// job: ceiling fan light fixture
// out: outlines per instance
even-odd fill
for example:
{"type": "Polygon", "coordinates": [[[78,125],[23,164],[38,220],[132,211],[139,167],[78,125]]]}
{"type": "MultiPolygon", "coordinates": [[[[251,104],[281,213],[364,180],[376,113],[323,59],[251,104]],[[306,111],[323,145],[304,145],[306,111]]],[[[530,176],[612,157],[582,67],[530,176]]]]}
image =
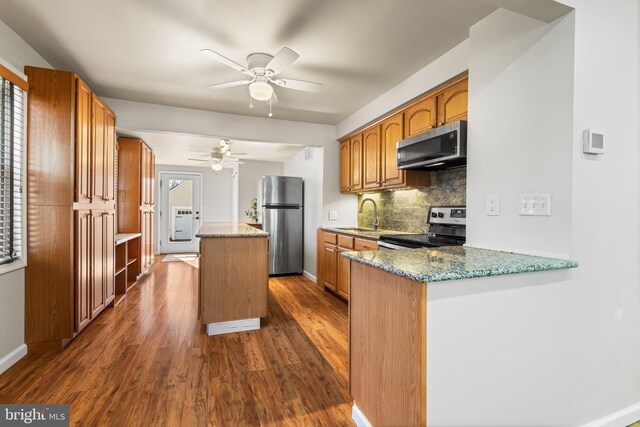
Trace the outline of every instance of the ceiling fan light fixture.
{"type": "Polygon", "coordinates": [[[218,171],[222,170],[223,167],[222,164],[218,163],[214,163],[211,165],[211,169],[214,171],[218,171]]]}
{"type": "Polygon", "coordinates": [[[273,92],[273,87],[268,83],[264,81],[255,81],[249,85],[249,89],[251,97],[256,100],[261,101],[266,101],[272,98],[273,92]]]}

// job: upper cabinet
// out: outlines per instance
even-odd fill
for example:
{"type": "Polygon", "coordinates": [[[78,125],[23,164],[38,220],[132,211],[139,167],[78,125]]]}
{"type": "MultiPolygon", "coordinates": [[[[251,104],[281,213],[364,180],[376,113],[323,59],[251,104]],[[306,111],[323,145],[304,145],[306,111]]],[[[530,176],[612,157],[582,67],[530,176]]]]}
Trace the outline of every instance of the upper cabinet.
{"type": "Polygon", "coordinates": [[[409,107],[404,113],[404,139],[427,131],[436,127],[437,123],[437,104],[435,96],[430,96],[409,107]]]}
{"type": "Polygon", "coordinates": [[[430,185],[430,171],[398,170],[396,166],[396,145],[398,141],[455,121],[467,119],[468,89],[468,76],[464,75],[443,85],[380,122],[376,122],[362,132],[340,141],[340,192],[355,192],[410,187],[425,187],[430,185]]]}
{"type": "Polygon", "coordinates": [[[404,185],[405,179],[405,171],[397,169],[396,152],[396,145],[398,141],[403,139],[403,113],[399,113],[386,120],[381,124],[381,138],[382,142],[381,147],[381,161],[382,183],[385,187],[394,186],[399,186],[404,185]]]}
{"type": "Polygon", "coordinates": [[[381,184],[380,175],[380,126],[376,126],[363,133],[363,152],[362,156],[363,160],[363,189],[375,189],[380,188],[381,184]]]}
{"type": "Polygon", "coordinates": [[[350,138],[340,142],[340,192],[347,192],[351,190],[351,142],[350,138]]]}
{"type": "Polygon", "coordinates": [[[90,203],[91,197],[91,182],[90,178],[91,158],[91,103],[92,94],[91,90],[81,79],[76,78],[76,131],[75,135],[76,141],[75,147],[76,155],[76,178],[76,190],[75,201],[79,203],[90,203]]]}
{"type": "Polygon", "coordinates": [[[438,95],[437,100],[438,106],[437,110],[438,122],[438,126],[461,120],[467,120],[468,106],[468,80],[466,77],[438,95]]]}

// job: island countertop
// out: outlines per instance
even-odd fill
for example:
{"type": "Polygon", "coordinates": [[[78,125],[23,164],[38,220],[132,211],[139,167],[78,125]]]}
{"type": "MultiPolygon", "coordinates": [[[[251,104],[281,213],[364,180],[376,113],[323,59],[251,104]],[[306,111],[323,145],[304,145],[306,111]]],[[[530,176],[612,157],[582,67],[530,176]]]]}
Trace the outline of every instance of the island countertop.
{"type": "Polygon", "coordinates": [[[218,238],[241,237],[268,237],[269,233],[251,226],[245,223],[231,222],[208,222],[202,224],[196,235],[199,238],[218,238]]]}
{"type": "Polygon", "coordinates": [[[549,270],[575,268],[579,265],[576,261],[534,256],[469,247],[455,246],[447,246],[438,248],[349,252],[342,253],[344,257],[394,274],[425,283],[490,276],[505,275],[549,270]]]}

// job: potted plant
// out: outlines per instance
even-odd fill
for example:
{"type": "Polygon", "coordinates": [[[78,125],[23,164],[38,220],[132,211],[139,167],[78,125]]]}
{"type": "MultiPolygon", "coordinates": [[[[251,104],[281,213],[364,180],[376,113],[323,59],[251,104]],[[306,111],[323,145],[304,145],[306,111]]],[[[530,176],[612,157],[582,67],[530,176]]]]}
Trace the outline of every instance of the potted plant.
{"type": "Polygon", "coordinates": [[[251,222],[256,223],[257,221],[257,200],[255,197],[251,202],[249,209],[245,211],[245,215],[251,219],[251,222]]]}

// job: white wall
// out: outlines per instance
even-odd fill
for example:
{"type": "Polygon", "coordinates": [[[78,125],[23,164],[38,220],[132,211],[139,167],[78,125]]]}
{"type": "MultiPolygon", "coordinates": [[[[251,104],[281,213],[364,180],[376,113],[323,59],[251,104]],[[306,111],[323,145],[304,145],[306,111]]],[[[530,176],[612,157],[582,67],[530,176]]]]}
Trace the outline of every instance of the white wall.
{"type": "Polygon", "coordinates": [[[469,41],[465,40],[457,46],[385,93],[360,109],[336,125],[336,140],[341,137],[365,125],[375,119],[402,105],[407,103],[446,81],[468,69],[468,59],[469,41]]]}
{"type": "Polygon", "coordinates": [[[471,28],[469,56],[469,114],[467,184],[468,190],[467,204],[469,215],[467,222],[467,244],[472,246],[566,257],[570,255],[571,212],[573,81],[573,23],[563,18],[555,25],[541,22],[504,9],[500,9],[471,28]],[[552,197],[552,217],[518,216],[518,194],[550,193],[552,197]],[[500,194],[500,216],[486,216],[486,197],[490,194],[500,194]]]}
{"type": "Polygon", "coordinates": [[[624,426],[640,418],[640,297],[639,244],[640,178],[638,171],[640,131],[639,5],[637,1],[573,0],[565,2],[577,10],[553,25],[537,24],[505,11],[497,11],[472,29],[470,40],[470,126],[475,127],[469,143],[479,145],[470,151],[468,183],[468,231],[475,246],[516,245],[525,252],[567,254],[580,263],[578,269],[429,284],[427,316],[427,424],[432,425],[511,425],[576,426],[581,424],[624,426]],[[536,178],[554,193],[553,217],[534,222],[515,216],[511,194],[530,187],[536,178]],[[537,141],[540,154],[531,153],[526,146],[520,149],[529,155],[511,157],[512,164],[480,164],[482,144],[492,153],[531,141],[528,132],[534,131],[546,137],[537,141]],[[608,152],[597,158],[581,154],[581,132],[587,126],[604,130],[608,152]],[[491,219],[499,223],[502,236],[492,236],[496,229],[484,216],[484,195],[503,182],[497,178],[511,180],[509,187],[501,187],[501,215],[491,219]],[[500,102],[527,116],[526,121],[498,109],[506,117],[492,118],[490,112],[476,110],[500,102]],[[615,233],[606,221],[609,205],[624,213],[615,233]],[[566,135],[565,124],[572,126],[563,141],[547,134],[547,125],[566,135]],[[553,82],[544,83],[553,73],[574,91],[575,96],[553,82]],[[549,102],[545,110],[532,95],[532,89],[549,102]],[[490,140],[488,127],[493,121],[498,132],[496,141],[490,140]],[[495,57],[494,67],[473,68],[482,65],[486,57],[495,57]],[[571,98],[572,117],[566,117],[567,97],[571,98]],[[515,138],[504,138],[499,128],[506,128],[515,138]],[[502,177],[498,171],[505,166],[512,174],[502,177]],[[532,227],[540,236],[532,237],[532,227]],[[569,82],[566,67],[571,67],[569,82]]]}
{"type": "Polygon", "coordinates": [[[238,202],[238,215],[239,221],[249,221],[250,219],[245,215],[245,211],[248,210],[252,200],[257,197],[257,185],[259,180],[262,176],[271,175],[279,176],[284,174],[284,163],[280,162],[270,162],[250,160],[243,160],[243,164],[239,165],[238,202]]]}
{"type": "Polygon", "coordinates": [[[310,148],[311,158],[305,161],[305,150],[303,150],[284,163],[284,175],[288,176],[303,177],[304,183],[304,273],[314,281],[316,280],[316,231],[322,225],[323,187],[323,165],[324,161],[323,152],[323,148],[310,148]]]}
{"type": "MultiPolygon", "coordinates": [[[[305,146],[324,147],[324,174],[323,193],[324,197],[323,214],[324,222],[328,222],[328,211],[335,210],[338,214],[338,220],[330,225],[357,225],[357,196],[340,194],[338,178],[339,158],[339,145],[336,139],[336,127],[334,126],[228,114],[157,105],[115,99],[103,98],[116,114],[118,130],[141,130],[161,132],[176,132],[189,134],[206,135],[241,140],[287,143],[305,146]]],[[[243,206],[240,200],[238,210],[243,211],[243,206]]]]}
{"type": "MultiPolygon", "coordinates": [[[[24,343],[24,270],[20,269],[6,273],[0,275],[0,373],[27,352],[24,343]],[[4,358],[13,352],[14,357],[4,358]]],[[[4,23],[0,20],[0,63],[18,73],[22,74],[25,65],[32,65],[44,67],[51,67],[46,61],[4,23]]]]}

